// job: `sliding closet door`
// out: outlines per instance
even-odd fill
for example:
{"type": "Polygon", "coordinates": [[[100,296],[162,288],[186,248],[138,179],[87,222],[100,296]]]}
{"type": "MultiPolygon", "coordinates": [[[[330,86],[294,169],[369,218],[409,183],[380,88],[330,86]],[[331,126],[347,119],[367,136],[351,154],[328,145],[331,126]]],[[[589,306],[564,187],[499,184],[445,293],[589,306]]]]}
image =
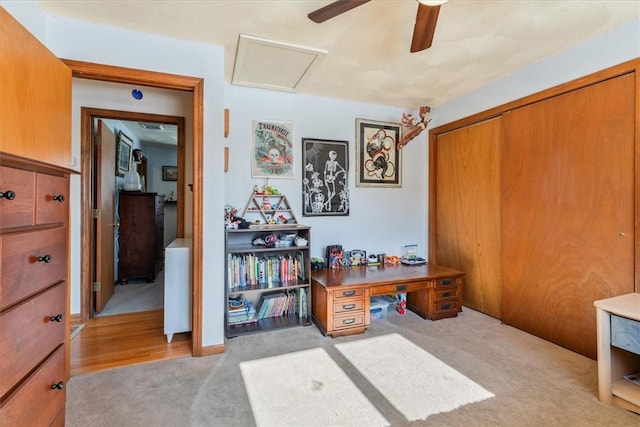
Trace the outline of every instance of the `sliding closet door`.
{"type": "Polygon", "coordinates": [[[503,174],[503,293],[502,318],[504,322],[592,358],[596,357],[596,326],[594,300],[634,291],[634,142],[635,92],[634,75],[630,74],[608,80],[511,111],[504,115],[503,174]]]}
{"type": "Polygon", "coordinates": [[[436,143],[435,211],[436,223],[436,259],[438,264],[465,272],[463,291],[463,301],[464,305],[495,317],[501,318],[501,290],[502,284],[500,262],[501,258],[500,175],[501,118],[498,117],[437,136],[436,143]]]}

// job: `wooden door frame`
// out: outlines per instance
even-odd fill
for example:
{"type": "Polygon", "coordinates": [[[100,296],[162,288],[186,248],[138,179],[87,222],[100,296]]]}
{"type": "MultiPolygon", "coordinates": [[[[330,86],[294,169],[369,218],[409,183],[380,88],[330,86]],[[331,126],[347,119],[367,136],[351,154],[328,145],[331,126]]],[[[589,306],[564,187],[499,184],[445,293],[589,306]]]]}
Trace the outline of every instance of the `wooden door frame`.
{"type": "MultiPolygon", "coordinates": [[[[200,78],[113,66],[66,59],[60,59],[72,70],[72,77],[94,80],[191,92],[193,96],[193,175],[192,179],[193,203],[192,290],[192,353],[195,357],[204,355],[202,342],[202,264],[203,194],[202,190],[203,174],[203,120],[204,80],[200,78]]],[[[91,252],[92,215],[87,214],[91,211],[91,178],[92,174],[91,147],[81,147],[81,209],[83,213],[81,223],[81,253],[86,254],[91,252]]],[[[92,271],[84,261],[81,266],[81,304],[86,304],[88,288],[92,282],[92,271]]],[[[91,136],[86,134],[92,123],[83,123],[90,118],[83,116],[81,125],[82,141],[91,140],[91,136]]],[[[87,321],[91,308],[85,305],[81,306],[81,321],[87,321]]]]}
{"type": "MultiPolygon", "coordinates": [[[[94,158],[95,152],[93,141],[93,137],[96,133],[95,123],[97,119],[137,121],[177,125],[177,157],[178,173],[177,188],[185,188],[185,170],[184,166],[185,160],[185,121],[184,117],[173,116],[85,107],[81,107],[81,143],[83,158],[85,154],[90,160],[94,158]]],[[[81,317],[86,318],[90,317],[93,310],[94,295],[88,281],[87,285],[82,287],[81,294],[81,317]]],[[[184,237],[184,191],[177,191],[177,238],[184,237]]],[[[82,251],[81,258],[83,267],[89,268],[91,278],[95,277],[97,263],[91,252],[82,251]]],[[[88,186],[91,199],[91,209],[95,208],[95,198],[93,181],[96,177],[92,162],[87,175],[82,177],[89,180],[88,186]]],[[[88,246],[92,250],[96,242],[94,227],[92,225],[88,234],[90,242],[88,246]]],[[[91,211],[84,212],[84,208],[81,217],[85,219],[91,217],[91,211]]]]}

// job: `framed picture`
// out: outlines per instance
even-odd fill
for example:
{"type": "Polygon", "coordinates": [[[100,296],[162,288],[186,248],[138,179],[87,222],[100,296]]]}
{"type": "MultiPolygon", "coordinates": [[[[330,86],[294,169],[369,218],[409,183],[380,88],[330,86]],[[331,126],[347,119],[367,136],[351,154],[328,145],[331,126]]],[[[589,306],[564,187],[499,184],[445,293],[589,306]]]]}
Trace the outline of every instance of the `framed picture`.
{"type": "Polygon", "coordinates": [[[165,181],[177,181],[178,177],[178,170],[177,166],[162,166],[162,180],[165,181]]]}
{"type": "Polygon", "coordinates": [[[401,151],[397,147],[397,143],[401,138],[401,123],[395,123],[360,119],[356,119],[356,186],[363,187],[401,187],[402,183],[401,164],[401,151]]]}
{"type": "Polygon", "coordinates": [[[123,177],[125,173],[129,171],[131,166],[132,158],[132,148],[133,144],[132,140],[121,131],[119,131],[117,144],[116,151],[116,175],[123,177]]]}
{"type": "Polygon", "coordinates": [[[302,182],[303,216],[348,216],[350,207],[348,181],[348,141],[323,140],[310,138],[302,138],[303,150],[303,177],[302,182]]]}
{"type": "Polygon", "coordinates": [[[294,156],[292,140],[293,134],[293,125],[289,123],[270,122],[264,121],[252,120],[252,178],[294,178],[294,156]]]}

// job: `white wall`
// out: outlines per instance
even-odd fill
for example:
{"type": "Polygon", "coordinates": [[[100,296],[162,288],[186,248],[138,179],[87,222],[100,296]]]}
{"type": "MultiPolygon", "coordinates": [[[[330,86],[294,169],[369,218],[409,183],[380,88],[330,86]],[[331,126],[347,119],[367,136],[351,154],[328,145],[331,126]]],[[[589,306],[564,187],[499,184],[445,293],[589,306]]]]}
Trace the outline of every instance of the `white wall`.
{"type": "MultiPolygon", "coordinates": [[[[249,200],[254,184],[261,188],[265,182],[263,178],[255,179],[251,178],[251,122],[255,119],[293,123],[294,163],[294,179],[271,178],[269,183],[287,197],[299,223],[311,226],[311,256],[324,257],[324,250],[328,244],[341,244],[346,249],[363,249],[370,253],[401,254],[401,247],[407,244],[418,244],[424,256],[426,236],[426,225],[424,221],[426,205],[426,132],[412,141],[402,150],[402,188],[379,188],[355,187],[355,150],[356,118],[384,121],[399,122],[403,110],[393,107],[352,102],[314,96],[228,85],[226,91],[226,105],[230,111],[230,125],[229,136],[225,143],[229,148],[229,171],[226,175],[224,183],[226,203],[236,207],[240,216],[249,200]],[[349,166],[350,214],[346,216],[324,216],[302,217],[302,137],[348,141],[349,151],[349,166]]],[[[221,223],[224,216],[218,215],[221,223]]]]}

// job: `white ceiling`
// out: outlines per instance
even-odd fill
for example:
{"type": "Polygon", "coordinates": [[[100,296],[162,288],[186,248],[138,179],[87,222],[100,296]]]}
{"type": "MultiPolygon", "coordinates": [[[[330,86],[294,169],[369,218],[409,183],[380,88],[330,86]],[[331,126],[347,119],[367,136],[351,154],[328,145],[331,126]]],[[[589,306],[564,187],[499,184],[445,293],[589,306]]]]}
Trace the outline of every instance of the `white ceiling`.
{"type": "Polygon", "coordinates": [[[167,1],[41,0],[40,4],[47,13],[189,40],[225,46],[225,79],[231,83],[239,36],[243,34],[328,51],[296,88],[296,92],[401,107],[415,112],[422,105],[435,107],[511,74],[537,62],[640,17],[640,0],[451,0],[441,7],[432,48],[421,52],[409,53],[417,5],[415,0],[374,0],[322,24],[316,24],[307,18],[308,13],[333,1],[249,0],[167,1]]]}

